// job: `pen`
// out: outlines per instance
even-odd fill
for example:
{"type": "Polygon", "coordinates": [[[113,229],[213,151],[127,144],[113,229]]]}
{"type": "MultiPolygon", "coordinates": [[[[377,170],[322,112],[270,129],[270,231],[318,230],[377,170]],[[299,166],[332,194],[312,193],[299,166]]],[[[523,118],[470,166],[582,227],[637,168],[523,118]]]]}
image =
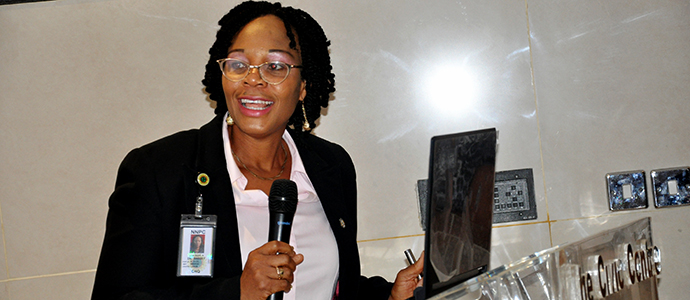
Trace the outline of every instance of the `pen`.
{"type": "MultiPolygon", "coordinates": [[[[404,251],[404,253],[405,255],[409,264],[411,265],[415,263],[416,263],[416,259],[411,249],[408,249],[404,251]]],[[[418,279],[422,280],[422,276],[420,273],[418,276],[418,279]]]]}

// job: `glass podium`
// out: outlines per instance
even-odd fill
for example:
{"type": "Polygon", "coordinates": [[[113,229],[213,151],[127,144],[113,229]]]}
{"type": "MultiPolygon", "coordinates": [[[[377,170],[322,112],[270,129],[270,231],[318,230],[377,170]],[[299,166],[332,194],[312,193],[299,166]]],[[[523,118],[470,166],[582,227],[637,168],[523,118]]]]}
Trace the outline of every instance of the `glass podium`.
{"type": "Polygon", "coordinates": [[[625,299],[658,300],[657,277],[661,272],[661,252],[653,243],[650,218],[644,218],[617,228],[603,232],[573,243],[553,247],[533,254],[514,262],[491,270],[430,298],[434,300],[478,299],[487,300],[504,299],[508,300],[595,299],[620,300],[625,299]]]}

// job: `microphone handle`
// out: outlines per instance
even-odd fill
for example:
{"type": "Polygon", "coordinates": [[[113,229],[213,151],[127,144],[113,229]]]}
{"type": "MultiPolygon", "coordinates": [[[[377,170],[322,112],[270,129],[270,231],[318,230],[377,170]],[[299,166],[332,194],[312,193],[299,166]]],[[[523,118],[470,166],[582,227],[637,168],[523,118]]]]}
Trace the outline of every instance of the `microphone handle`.
{"type": "Polygon", "coordinates": [[[269,229],[268,241],[278,240],[282,242],[289,243],[291,228],[292,220],[294,216],[283,213],[274,213],[270,215],[270,223],[271,225],[269,229]]]}
{"type": "MultiPolygon", "coordinates": [[[[274,213],[270,215],[270,222],[269,235],[268,237],[269,241],[277,240],[282,242],[289,243],[293,215],[287,215],[284,213],[274,213]]],[[[268,297],[267,300],[283,300],[284,292],[276,292],[268,297]]]]}

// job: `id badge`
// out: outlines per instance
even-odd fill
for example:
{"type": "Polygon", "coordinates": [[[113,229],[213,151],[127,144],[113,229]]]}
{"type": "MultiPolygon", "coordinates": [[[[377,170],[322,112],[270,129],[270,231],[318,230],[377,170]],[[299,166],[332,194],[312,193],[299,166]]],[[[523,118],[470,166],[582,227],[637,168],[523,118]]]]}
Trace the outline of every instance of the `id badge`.
{"type": "Polygon", "coordinates": [[[192,214],[182,214],[180,224],[180,231],[178,265],[178,269],[177,276],[213,277],[215,233],[217,221],[216,215],[206,215],[196,216],[192,214]]]}

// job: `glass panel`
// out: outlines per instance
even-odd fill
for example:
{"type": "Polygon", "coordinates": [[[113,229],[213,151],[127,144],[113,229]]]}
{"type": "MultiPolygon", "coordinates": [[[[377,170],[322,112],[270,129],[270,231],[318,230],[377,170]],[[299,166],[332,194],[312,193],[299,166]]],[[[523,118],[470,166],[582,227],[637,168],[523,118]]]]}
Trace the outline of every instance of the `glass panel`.
{"type": "Polygon", "coordinates": [[[636,299],[658,299],[656,275],[661,273],[661,258],[659,249],[652,245],[651,218],[645,218],[612,230],[606,231],[574,243],[547,249],[524,258],[508,265],[505,265],[473,278],[430,299],[438,300],[445,299],[519,300],[586,299],[590,296],[609,300],[636,299]]]}

